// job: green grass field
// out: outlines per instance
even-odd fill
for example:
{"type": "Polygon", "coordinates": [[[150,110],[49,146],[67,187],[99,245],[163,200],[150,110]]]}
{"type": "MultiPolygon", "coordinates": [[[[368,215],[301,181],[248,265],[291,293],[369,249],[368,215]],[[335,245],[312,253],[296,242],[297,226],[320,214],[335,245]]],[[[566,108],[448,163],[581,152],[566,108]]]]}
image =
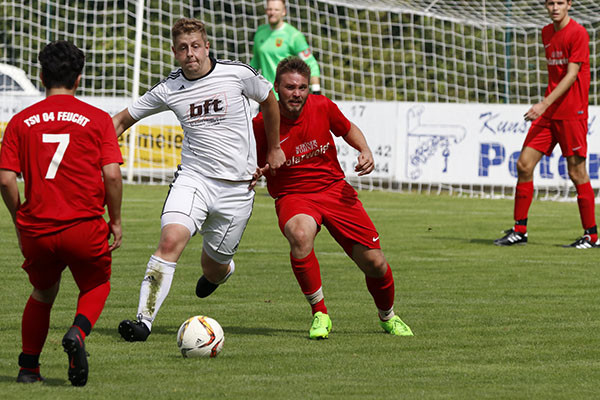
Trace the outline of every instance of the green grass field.
{"type": "Polygon", "coordinates": [[[128,343],[120,339],[116,327],[122,319],[135,317],[139,288],[148,258],[157,244],[160,226],[159,217],[167,186],[126,186],[124,192],[124,242],[113,258],[112,290],[101,318],[86,343],[89,354],[90,374],[86,388],[72,388],[67,378],[67,359],[59,342],[73,319],[77,292],[70,273],[65,272],[60,293],[53,309],[50,331],[41,360],[45,384],[23,385],[14,383],[20,349],[20,317],[30,289],[26,274],[19,268],[22,261],[12,223],[4,206],[0,207],[0,263],[2,267],[0,337],[0,397],[4,399],[84,399],[158,398],[297,399],[504,398],[508,399],[589,398],[599,397],[600,363],[599,251],[561,248],[581,234],[576,204],[535,201],[530,212],[530,244],[516,248],[499,248],[491,244],[511,223],[513,201],[373,192],[359,194],[381,235],[381,243],[394,272],[396,284],[396,311],[416,334],[411,339],[385,335],[378,325],[376,311],[361,274],[324,229],[318,236],[316,247],[322,270],[324,291],[334,328],[327,341],[309,341],[310,310],[289,267],[288,245],[278,229],[272,201],[262,188],[257,193],[254,212],[236,258],[236,275],[207,299],[196,299],[194,289],[200,270],[201,237],[193,238],[178,265],[172,289],[155,322],[153,333],[147,343],[128,343]],[[222,324],[226,337],[224,349],[217,359],[183,359],[176,346],[176,330],[186,318],[198,314],[210,315],[222,324]]]}

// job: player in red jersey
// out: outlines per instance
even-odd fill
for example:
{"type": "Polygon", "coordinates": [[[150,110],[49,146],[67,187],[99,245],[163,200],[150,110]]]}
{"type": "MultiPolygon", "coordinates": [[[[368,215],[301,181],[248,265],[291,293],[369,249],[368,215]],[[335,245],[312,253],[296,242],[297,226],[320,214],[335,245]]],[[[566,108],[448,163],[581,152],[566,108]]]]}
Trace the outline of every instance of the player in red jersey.
{"type": "MultiPolygon", "coordinates": [[[[412,336],[412,330],[394,313],[393,306],[395,293],[392,272],[380,247],[379,235],[357,196],[356,192],[344,179],[344,175],[337,158],[336,147],[331,133],[342,137],[347,143],[360,152],[356,169],[359,176],[369,174],[374,168],[373,156],[360,129],[346,118],[332,101],[323,96],[309,94],[310,67],[298,57],[288,57],[278,64],[274,86],[279,95],[280,123],[280,144],[286,156],[286,162],[275,174],[265,173],[269,192],[274,200],[280,229],[289,242],[291,250],[290,256],[293,272],[305,296],[312,308],[313,318],[309,333],[310,339],[323,339],[328,337],[332,324],[325,305],[321,282],[320,267],[314,251],[314,240],[322,225],[326,227],[337,242],[365,274],[367,287],[375,302],[383,329],[391,334],[401,336],[412,336]]],[[[253,121],[257,147],[259,165],[264,165],[267,148],[264,137],[264,122],[260,113],[253,121]]]]}
{"type": "Polygon", "coordinates": [[[49,329],[51,307],[58,293],[62,271],[68,266],[80,291],[74,321],[61,341],[69,360],[68,376],[73,386],[83,386],[87,382],[88,366],[84,340],[100,316],[110,290],[111,252],[119,247],[122,239],[121,218],[122,185],[120,167],[122,159],[111,117],[106,113],[75,98],[74,94],[80,82],[85,59],[83,52],[69,42],[57,41],[49,44],[40,52],[41,78],[46,90],[46,98],[15,115],[7,125],[0,150],[0,188],[3,199],[15,223],[19,245],[25,259],[22,267],[27,273],[33,289],[22,315],[22,350],[18,360],[20,370],[16,382],[30,383],[43,380],[39,368],[39,360],[49,329]],[[21,202],[17,181],[18,173],[23,176],[25,201],[21,202]],[[107,224],[103,217],[106,203],[110,220],[107,224]],[[112,245],[107,240],[113,235],[112,245]]]}
{"type": "Polygon", "coordinates": [[[585,29],[569,16],[568,12],[572,4],[572,0],[546,0],[545,5],[552,23],[542,28],[542,39],[546,54],[549,82],[543,100],[530,108],[525,115],[525,119],[533,122],[526,138],[517,163],[518,179],[516,186],[514,212],[515,226],[505,232],[505,236],[494,241],[495,245],[504,246],[527,243],[527,219],[534,192],[533,177],[533,170],[544,154],[551,155],[554,148],[558,143],[567,162],[569,176],[576,188],[579,211],[584,232],[583,236],[567,246],[582,249],[600,247],[595,218],[595,197],[586,168],[588,117],[588,98],[590,82],[589,37],[585,29]]]}

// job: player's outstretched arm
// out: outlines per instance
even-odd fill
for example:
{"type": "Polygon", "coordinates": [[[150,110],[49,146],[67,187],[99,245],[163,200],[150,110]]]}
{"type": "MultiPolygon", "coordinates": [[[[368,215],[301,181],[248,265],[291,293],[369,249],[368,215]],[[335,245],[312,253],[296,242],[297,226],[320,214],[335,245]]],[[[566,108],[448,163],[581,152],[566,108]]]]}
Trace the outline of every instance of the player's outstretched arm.
{"type": "Polygon", "coordinates": [[[267,145],[267,155],[266,160],[270,167],[271,172],[274,174],[275,170],[285,163],[285,155],[280,146],[280,115],[279,106],[274,94],[271,90],[266,100],[260,103],[261,108],[263,115],[267,145]]]}
{"type": "Polygon", "coordinates": [[[124,131],[130,128],[133,124],[137,122],[130,114],[127,107],[120,112],[112,117],[113,122],[116,133],[118,138],[124,131]]]}
{"type": "Polygon", "coordinates": [[[360,152],[358,157],[358,161],[354,171],[358,172],[358,176],[362,176],[371,173],[373,170],[375,165],[373,156],[371,151],[361,130],[353,123],[352,123],[349,131],[343,138],[348,144],[360,152]]]}
{"type": "Polygon", "coordinates": [[[543,115],[547,108],[565,93],[567,92],[576,80],[582,63],[568,63],[567,72],[551,93],[540,102],[531,107],[524,116],[526,121],[533,121],[543,115]]]}
{"type": "Polygon", "coordinates": [[[111,163],[102,167],[104,181],[106,201],[109,218],[109,222],[108,222],[110,233],[113,237],[113,243],[109,245],[109,251],[113,251],[121,246],[122,238],[121,213],[122,193],[122,179],[119,163],[111,163]]]}

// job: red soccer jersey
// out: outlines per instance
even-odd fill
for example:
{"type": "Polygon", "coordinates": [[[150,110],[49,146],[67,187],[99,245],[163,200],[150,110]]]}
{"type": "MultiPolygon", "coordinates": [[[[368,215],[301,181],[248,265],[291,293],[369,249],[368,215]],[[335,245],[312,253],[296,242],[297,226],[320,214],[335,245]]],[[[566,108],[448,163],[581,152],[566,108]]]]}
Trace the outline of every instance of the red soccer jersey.
{"type": "Polygon", "coordinates": [[[56,232],[71,226],[81,220],[104,215],[105,193],[101,168],[106,164],[123,162],[111,117],[106,113],[69,95],[53,95],[29,107],[15,115],[6,127],[0,152],[0,168],[22,173],[25,184],[25,200],[17,212],[17,226],[19,230],[33,236],[56,232]]]}
{"type": "Polygon", "coordinates": [[[556,100],[544,113],[544,118],[565,120],[574,119],[588,119],[588,101],[590,83],[589,38],[587,31],[572,18],[563,29],[555,32],[553,24],[549,24],[542,29],[542,40],[544,45],[548,71],[548,86],[544,96],[549,95],[556,87],[567,72],[568,63],[582,63],[576,80],[564,95],[556,100]]]}
{"type": "MultiPolygon", "coordinates": [[[[290,193],[303,193],[320,191],[337,181],[342,180],[345,176],[338,161],[336,148],[332,134],[342,136],[348,133],[350,129],[350,122],[341,112],[335,103],[324,96],[316,95],[309,95],[299,118],[293,121],[281,116],[280,133],[280,139],[281,147],[286,156],[286,162],[277,172],[275,176],[266,173],[268,191],[274,199],[290,193]]],[[[266,162],[267,147],[263,117],[261,112],[253,121],[254,131],[256,137],[258,162],[260,166],[264,166],[266,162]]]]}

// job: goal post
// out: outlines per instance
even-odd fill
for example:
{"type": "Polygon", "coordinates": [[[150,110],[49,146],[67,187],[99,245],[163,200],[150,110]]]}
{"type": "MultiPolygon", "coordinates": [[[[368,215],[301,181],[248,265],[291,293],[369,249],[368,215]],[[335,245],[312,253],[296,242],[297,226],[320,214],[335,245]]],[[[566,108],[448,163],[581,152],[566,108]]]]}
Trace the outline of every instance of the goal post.
{"type": "MultiPolygon", "coordinates": [[[[432,110],[442,110],[439,105],[457,105],[446,109],[446,122],[437,121],[425,112],[421,114],[425,125],[448,126],[468,106],[526,106],[540,101],[546,85],[546,69],[540,35],[541,27],[549,22],[541,0],[299,0],[287,1],[288,13],[286,20],[305,34],[321,69],[321,86],[324,94],[341,104],[344,111],[375,110],[373,116],[354,114],[372,147],[381,150],[375,161],[383,167],[377,174],[357,179],[351,168],[353,153],[346,148],[349,180],[362,189],[418,190],[431,193],[443,191],[482,195],[512,196],[512,185],[476,179],[466,182],[447,178],[441,167],[438,180],[433,172],[427,180],[410,178],[416,173],[399,169],[410,157],[405,148],[415,145],[414,151],[419,152],[433,142],[437,145],[435,153],[428,147],[428,159],[443,163],[460,157],[464,143],[445,136],[426,134],[420,138],[406,121],[421,104],[432,110]],[[382,109],[391,109],[391,114],[380,114],[382,109]],[[383,157],[390,152],[394,154],[389,160],[383,157]]],[[[259,25],[266,22],[264,0],[125,0],[29,1],[5,0],[0,3],[0,62],[22,68],[34,84],[41,88],[37,53],[47,41],[62,39],[72,41],[86,53],[86,65],[78,95],[114,114],[157,83],[176,67],[171,49],[170,29],[174,21],[184,15],[206,21],[212,56],[249,62],[252,55],[253,35],[259,25]]],[[[169,183],[178,160],[182,137],[177,121],[165,114],[139,122],[135,134],[124,134],[120,140],[131,182],[169,183]]],[[[590,106],[598,106],[600,2],[594,0],[574,0],[570,15],[586,27],[590,35],[591,72],[590,106]]],[[[543,196],[563,195],[568,184],[561,181],[536,186],[543,196]]],[[[3,98],[0,107],[7,114],[17,110],[14,101],[3,98]]],[[[514,152],[507,148],[504,163],[508,172],[514,152]]],[[[560,163],[557,168],[553,173],[560,176],[560,163]]],[[[412,157],[415,162],[425,159],[412,157]]]]}

